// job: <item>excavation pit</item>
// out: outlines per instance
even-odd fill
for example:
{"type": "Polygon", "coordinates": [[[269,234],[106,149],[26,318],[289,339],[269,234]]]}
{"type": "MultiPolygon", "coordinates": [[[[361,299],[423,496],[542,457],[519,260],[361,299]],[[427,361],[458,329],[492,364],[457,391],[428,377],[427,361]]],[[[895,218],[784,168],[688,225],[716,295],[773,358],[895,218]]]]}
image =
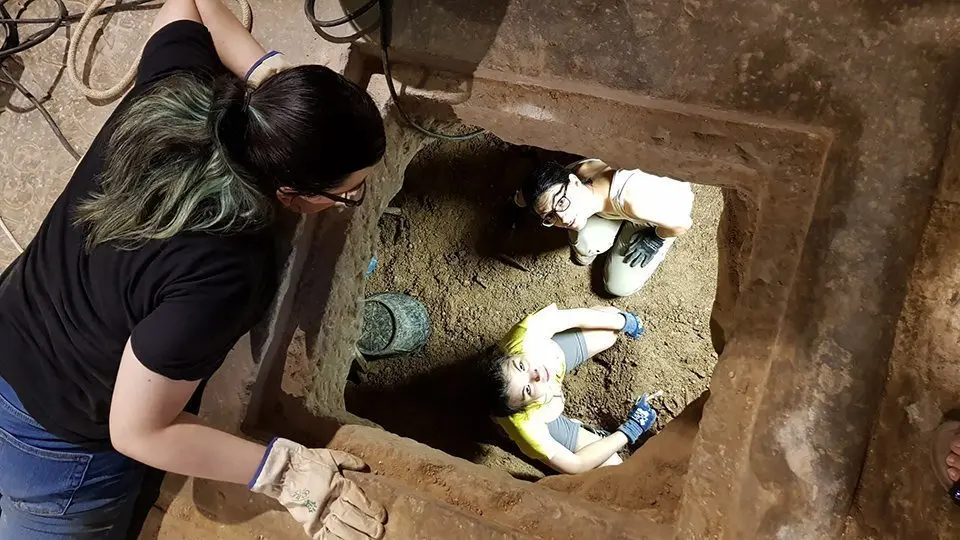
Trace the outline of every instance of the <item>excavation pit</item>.
{"type": "Polygon", "coordinates": [[[613,299],[602,290],[603,256],[591,266],[575,266],[570,260],[565,230],[542,227],[533,215],[515,210],[509,199],[524,177],[543,159],[574,160],[574,156],[510,145],[489,134],[467,142],[438,142],[422,150],[407,169],[403,188],[390,204],[400,212],[385,213],[380,219],[376,269],[366,282],[366,294],[403,291],[425,303],[434,327],[425,349],[408,356],[368,360],[365,382],[347,384],[346,409],[400,435],[406,436],[465,459],[502,469],[522,479],[542,478],[544,469],[518,457],[519,451],[497,434],[481,410],[481,397],[472,392],[475,359],[521,318],[553,302],[564,308],[611,304],[640,314],[648,331],[637,343],[625,339],[576,370],[565,382],[567,416],[610,431],[617,427],[633,400],[642,393],[662,389],[666,396],[656,403],[661,412],[660,427],[705,391],[716,359],[709,336],[709,320],[716,287],[716,231],[723,200],[718,187],[696,186],[695,228],[678,240],[650,283],[632,297],[613,299]],[[525,269],[515,268],[497,256],[502,252],[512,256],[525,269]]]}
{"type": "MultiPolygon", "coordinates": [[[[732,465],[752,452],[751,439],[765,436],[770,419],[760,419],[756,412],[783,394],[766,390],[785,381],[769,378],[773,364],[787,360],[782,323],[832,137],[815,128],[575,85],[559,89],[477,77],[469,81],[469,99],[448,100],[448,95],[427,94],[402,98],[408,112],[480,125],[504,142],[486,139],[489,149],[468,152],[457,178],[443,180],[453,167],[432,158],[444,145],[427,146],[424,138],[404,128],[394,112],[387,111],[388,148],[365,204],[355,212],[335,213],[303,222],[286,269],[298,285],[280,299],[273,335],[293,342],[290,351],[266,351],[245,421],[247,431],[278,433],[355,453],[367,460],[379,481],[364,480],[368,489],[448,504],[463,517],[528,535],[531,521],[545,512],[565,517],[537,524],[536,536],[548,538],[602,537],[606,538],[667,537],[697,514],[732,500],[706,502],[704,487],[722,482],[746,482],[732,465]],[[698,184],[698,200],[705,201],[703,190],[722,188],[722,211],[715,231],[716,269],[707,280],[717,293],[702,295],[701,304],[714,303],[698,312],[689,325],[700,332],[699,347],[720,351],[707,398],[697,400],[621,465],[575,476],[554,475],[530,484],[544,473],[515,457],[511,444],[493,435],[445,440],[457,418],[443,410],[418,427],[401,419],[437,404],[422,401],[435,380],[458,380],[446,364],[466,360],[437,353],[445,365],[434,369],[425,358],[438,352],[436,343],[410,359],[373,360],[366,387],[395,370],[416,383],[390,386],[389,395],[371,399],[347,381],[355,357],[363,295],[387,288],[415,294],[440,313],[431,313],[436,334],[450,336],[459,351],[476,352],[525,314],[562,296],[543,276],[562,267],[582,289],[561,292],[578,298],[562,305],[590,304],[598,285],[590,272],[567,263],[563,235],[528,223],[529,238],[545,238],[534,251],[520,251],[517,260],[530,271],[502,268],[518,277],[501,282],[485,270],[500,264],[489,246],[493,227],[519,179],[503,171],[521,166],[489,171],[489,178],[467,184],[477,171],[508,159],[489,155],[513,152],[511,145],[600,158],[616,168],[635,167],[698,184]],[[401,252],[418,247],[388,222],[444,212],[443,198],[410,196],[420,181],[425,191],[472,203],[472,212],[458,211],[471,222],[458,230],[441,224],[429,269],[399,273],[416,259],[401,252]],[[470,302],[451,304],[464,290],[478,289],[519,297],[517,290],[536,292],[529,299],[501,306],[499,317],[484,319],[470,302]],[[407,172],[407,187],[394,203],[402,210],[382,215],[400,190],[407,172]],[[424,180],[415,180],[411,162],[425,162],[424,180]],[[372,277],[363,277],[374,253],[381,257],[372,277]],[[485,231],[472,241],[456,235],[485,231]],[[450,268],[466,266],[474,272],[455,273],[450,268]],[[471,335],[462,323],[478,324],[471,335]],[[402,275],[419,278],[404,286],[402,275]],[[637,478],[646,479],[645,488],[637,490],[637,478]]],[[[623,362],[600,359],[583,367],[582,385],[631,392],[667,384],[653,377],[621,386],[608,377],[623,362]]],[[[621,403],[591,407],[572,398],[569,409],[607,428],[621,403]]],[[[644,290],[625,303],[642,312],[640,302],[666,273],[662,268],[644,290]]],[[[689,388],[681,401],[671,403],[675,413],[682,402],[697,398],[689,388]]],[[[683,376],[662,369],[664,380],[683,380],[683,376]]],[[[651,330],[672,327],[649,317],[651,330]]],[[[566,385],[576,395],[576,373],[566,385]]],[[[383,87],[375,75],[370,85],[383,87]]]]}

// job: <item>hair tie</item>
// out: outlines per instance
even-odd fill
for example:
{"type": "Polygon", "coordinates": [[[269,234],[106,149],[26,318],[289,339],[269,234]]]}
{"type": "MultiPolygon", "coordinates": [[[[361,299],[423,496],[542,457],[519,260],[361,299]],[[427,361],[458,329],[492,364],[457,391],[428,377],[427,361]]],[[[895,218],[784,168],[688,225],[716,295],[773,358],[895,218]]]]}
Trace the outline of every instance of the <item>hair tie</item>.
{"type": "Polygon", "coordinates": [[[243,82],[245,83],[249,82],[249,78],[253,75],[254,71],[264,62],[270,58],[282,54],[277,51],[271,50],[264,55],[255,62],[248,70],[245,74],[243,78],[243,82]]]}
{"type": "Polygon", "coordinates": [[[248,110],[253,91],[249,87],[245,91],[242,108],[242,112],[246,113],[248,110]]]}

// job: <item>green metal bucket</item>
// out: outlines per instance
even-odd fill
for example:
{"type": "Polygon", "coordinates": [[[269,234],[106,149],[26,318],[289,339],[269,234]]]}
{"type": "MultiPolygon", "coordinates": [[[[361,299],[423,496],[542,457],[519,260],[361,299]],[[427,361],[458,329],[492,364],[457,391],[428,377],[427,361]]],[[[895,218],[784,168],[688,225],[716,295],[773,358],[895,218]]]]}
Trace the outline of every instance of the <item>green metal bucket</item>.
{"type": "Polygon", "coordinates": [[[422,303],[409,295],[398,293],[378,293],[366,298],[363,309],[363,323],[358,348],[363,355],[373,357],[381,357],[405,354],[417,351],[425,345],[429,336],[430,328],[429,314],[422,303]]]}

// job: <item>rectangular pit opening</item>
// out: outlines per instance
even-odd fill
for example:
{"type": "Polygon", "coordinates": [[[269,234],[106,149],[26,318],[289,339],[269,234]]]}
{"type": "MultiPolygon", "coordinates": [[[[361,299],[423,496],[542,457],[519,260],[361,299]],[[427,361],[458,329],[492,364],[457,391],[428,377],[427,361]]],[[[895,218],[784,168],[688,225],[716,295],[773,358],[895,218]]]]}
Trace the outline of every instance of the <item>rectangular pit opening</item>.
{"type": "Polygon", "coordinates": [[[509,144],[489,135],[464,143],[438,142],[421,151],[407,169],[404,187],[391,203],[401,214],[385,213],[380,220],[377,266],[366,282],[366,294],[397,292],[409,294],[425,304],[433,326],[426,348],[412,354],[367,360],[366,380],[347,383],[346,409],[399,434],[468,460],[500,468],[520,478],[539,479],[545,473],[494,432],[491,422],[482,415],[482,398],[471,391],[477,358],[523,317],[553,302],[564,308],[612,305],[640,314],[648,331],[639,341],[620,339],[615,346],[587,362],[564,380],[567,416],[610,432],[617,428],[633,400],[643,392],[665,391],[662,399],[654,400],[662,415],[660,427],[705,391],[716,359],[709,335],[710,314],[715,297],[717,254],[716,232],[723,201],[718,187],[695,186],[694,228],[677,240],[652,278],[639,292],[627,298],[612,298],[603,287],[604,254],[587,267],[571,263],[566,230],[542,227],[533,214],[517,209],[510,199],[523,180],[539,163],[549,159],[568,164],[579,157],[509,144]],[[516,259],[523,270],[498,257],[501,253],[516,259]]]}
{"type": "MultiPolygon", "coordinates": [[[[716,275],[716,298],[706,337],[722,350],[707,415],[749,420],[757,399],[743,396],[742,387],[762,393],[764,365],[776,336],[818,190],[824,161],[832,139],[824,130],[613,92],[567,86],[560,90],[500,80],[474,79],[469,100],[451,106],[462,121],[487,128],[508,143],[562,150],[580,155],[600,157],[616,168],[641,167],[658,174],[722,188],[723,209],[718,232],[723,238],[716,275]]],[[[313,319],[306,333],[295,337],[284,370],[264,369],[260,374],[283,374],[261,386],[262,403],[248,410],[247,428],[314,440],[362,455],[376,472],[454,506],[516,530],[525,530],[525,520],[549,507],[570,517],[549,526],[558,538],[580,522],[586,531],[616,530],[628,521],[639,519],[672,526],[677,514],[668,502],[679,500],[686,484],[703,481],[703,455],[698,456],[699,467],[684,476],[691,454],[703,453],[690,445],[699,428],[703,441],[734,437],[748,441],[749,431],[715,430],[716,423],[700,422],[701,398],[621,465],[575,476],[551,476],[533,484],[513,479],[502,470],[470,464],[450,457],[461,454],[455,446],[440,452],[382,431],[350,426],[331,438],[324,434],[337,425],[367,423],[374,414],[358,411],[353,388],[345,390],[357,328],[351,329],[353,317],[359,327],[359,299],[380,277],[386,263],[381,260],[372,277],[364,281],[363,272],[380,239],[382,224],[397,217],[379,213],[396,191],[418,145],[408,137],[389,153],[379,174],[384,190],[339,229],[321,224],[309,245],[322,252],[325,266],[308,266],[303,279],[316,280],[317,272],[331,277],[327,285],[308,289],[320,293],[296,299],[301,320],[307,310],[313,319]],[[570,492],[616,510],[558,497],[555,490],[570,492]],[[573,519],[579,505],[589,515],[605,518],[587,524],[573,519]],[[656,494],[637,478],[658,482],[663,488],[656,494]],[[523,504],[500,508],[500,502],[522,496],[523,504]],[[347,231],[346,243],[335,239],[347,231]]],[[[487,221],[469,224],[468,230],[496,223],[495,210],[508,204],[512,189],[506,189],[498,201],[475,208],[487,221]]],[[[581,274],[587,290],[598,289],[589,271],[569,265],[561,234],[549,255],[581,274]]],[[[455,323],[470,312],[448,309],[449,319],[433,325],[467,342],[455,323]]],[[[439,178],[454,168],[448,160],[429,160],[425,174],[439,178]]],[[[527,311],[519,310],[486,332],[496,338],[527,311]]],[[[490,156],[475,148],[466,176],[490,163],[490,156]]],[[[460,247],[448,263],[446,253],[433,264],[441,269],[461,262],[460,247]]],[[[487,188],[503,181],[503,171],[490,170],[487,188]]],[[[426,442],[437,434],[408,431],[408,436],[426,442]]],[[[458,288],[481,287],[470,273],[458,288]]],[[[499,439],[502,454],[517,453],[508,441],[499,439]]],[[[408,176],[431,154],[436,147],[421,154],[408,176]]],[[[553,284],[540,281],[534,290],[555,291],[553,284]]],[[[388,116],[388,134],[402,132],[388,116]]],[[[436,272],[425,272],[420,281],[437,281],[436,272]]],[[[416,385],[406,385],[402,393],[416,397],[416,385]]],[[[427,98],[424,110],[437,111],[437,103],[427,98]]],[[[486,279],[479,262],[475,261],[480,281],[486,279]]],[[[401,206],[410,193],[402,193],[396,201],[401,206]]],[[[498,142],[492,147],[511,150],[507,143],[498,142]]],[[[526,479],[535,480],[540,472],[527,473],[526,479]]],[[[662,535],[645,525],[650,537],[662,535]]],[[[658,323],[647,316],[651,332],[658,323]]]]}
{"type": "MultiPolygon", "coordinates": [[[[566,229],[543,227],[537,217],[512,203],[514,192],[538,164],[551,160],[568,164],[583,157],[534,147],[511,145],[490,134],[467,142],[436,142],[421,150],[406,169],[403,186],[378,221],[375,267],[365,281],[365,295],[388,292],[406,293],[424,303],[431,320],[431,333],[425,347],[411,354],[365,360],[363,369],[355,363],[345,389],[346,410],[392,432],[469,461],[502,470],[519,479],[537,481],[557,473],[527,457],[493,425],[473,384],[478,360],[516,321],[553,302],[564,308],[610,305],[639,314],[647,331],[637,342],[624,338],[571,373],[563,380],[566,416],[609,432],[616,429],[639,394],[663,390],[664,396],[655,400],[658,432],[706,392],[717,357],[711,338],[711,317],[717,285],[717,234],[724,198],[721,187],[694,184],[693,228],[677,240],[651,279],[633,296],[617,298],[606,292],[602,278],[607,253],[586,267],[572,263],[566,229]],[[513,265],[500,254],[511,256],[520,265],[513,265]]],[[[677,427],[651,450],[675,466],[667,469],[649,467],[649,456],[619,467],[632,478],[616,498],[602,501],[618,507],[665,513],[658,520],[668,522],[677,506],[699,412],[692,411],[693,423],[677,427]]],[[[283,383],[287,393],[305,395],[313,378],[303,333],[298,332],[291,347],[283,383]]],[[[555,477],[546,484],[564,491],[576,491],[583,485],[555,477]]],[[[624,449],[619,456],[628,461],[632,450],[624,449]]]]}

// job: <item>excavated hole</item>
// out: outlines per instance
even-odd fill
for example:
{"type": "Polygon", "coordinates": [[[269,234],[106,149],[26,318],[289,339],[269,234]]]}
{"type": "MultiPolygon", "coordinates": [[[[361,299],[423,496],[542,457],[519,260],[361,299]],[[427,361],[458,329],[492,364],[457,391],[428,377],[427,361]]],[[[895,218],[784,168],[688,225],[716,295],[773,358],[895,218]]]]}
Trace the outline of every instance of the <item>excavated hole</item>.
{"type": "MultiPolygon", "coordinates": [[[[387,291],[410,293],[426,305],[432,320],[432,334],[425,349],[409,356],[370,360],[365,382],[349,381],[346,391],[347,410],[381,424],[386,429],[471,461],[502,469],[519,478],[535,480],[550,472],[522,456],[511,442],[502,438],[482,412],[479,399],[472,391],[470,366],[481,352],[524,316],[554,301],[563,307],[610,304],[639,313],[647,324],[647,335],[638,342],[623,340],[570,375],[565,382],[568,416],[608,430],[615,429],[637,394],[663,389],[665,399],[655,402],[661,413],[661,428],[706,389],[717,358],[711,345],[709,320],[716,287],[717,265],[717,224],[723,204],[720,188],[695,185],[694,229],[677,242],[658,272],[639,293],[629,298],[611,299],[602,293],[602,258],[590,268],[571,264],[564,230],[542,228],[534,217],[523,213],[509,247],[506,243],[513,210],[510,200],[521,179],[543,160],[571,161],[577,157],[530,147],[512,146],[490,135],[464,143],[436,143],[419,153],[407,170],[404,187],[390,205],[401,209],[401,216],[386,214],[380,220],[379,264],[366,283],[366,294],[387,291]],[[510,251],[529,271],[514,269],[496,258],[499,251],[510,251]]],[[[297,368],[288,364],[285,385],[296,384],[297,368]]],[[[298,336],[292,350],[303,345],[298,336]]]]}

